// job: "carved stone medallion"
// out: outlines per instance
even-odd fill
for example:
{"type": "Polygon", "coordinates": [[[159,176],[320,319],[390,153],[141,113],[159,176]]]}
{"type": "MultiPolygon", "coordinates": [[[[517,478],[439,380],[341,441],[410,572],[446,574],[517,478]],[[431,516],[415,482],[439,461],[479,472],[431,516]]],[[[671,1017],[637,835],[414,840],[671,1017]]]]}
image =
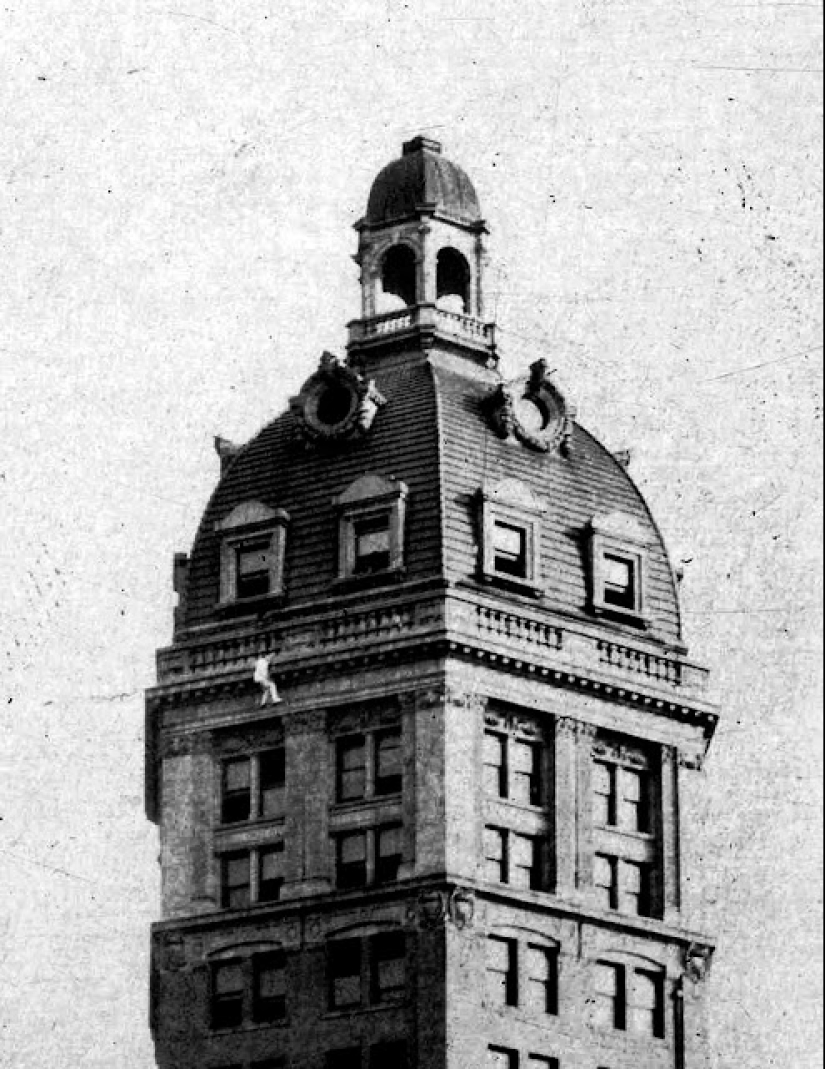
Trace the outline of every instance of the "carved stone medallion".
{"type": "Polygon", "coordinates": [[[378,409],[387,402],[376,388],[372,380],[368,380],[338,357],[326,351],[322,356],[318,370],[304,383],[299,394],[289,400],[300,433],[306,442],[316,444],[357,440],[368,433],[378,409]]]}
{"type": "Polygon", "coordinates": [[[557,451],[567,456],[572,432],[573,411],[551,379],[545,359],[531,365],[529,375],[509,382],[499,384],[487,400],[488,414],[494,429],[503,439],[514,438],[530,448],[543,452],[557,451]]]}

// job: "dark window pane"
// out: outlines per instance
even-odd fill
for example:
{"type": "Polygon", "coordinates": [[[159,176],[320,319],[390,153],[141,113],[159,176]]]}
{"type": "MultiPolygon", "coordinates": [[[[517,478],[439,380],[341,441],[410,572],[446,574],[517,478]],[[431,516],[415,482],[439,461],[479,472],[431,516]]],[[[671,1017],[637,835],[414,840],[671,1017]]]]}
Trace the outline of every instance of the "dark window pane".
{"type": "Polygon", "coordinates": [[[280,842],[261,849],[259,855],[259,875],[258,898],[261,902],[276,901],[280,898],[281,890],[284,880],[284,843],[280,842]]]}
{"type": "Polygon", "coordinates": [[[285,810],[285,750],[282,748],[262,753],[259,758],[260,788],[260,814],[263,818],[282,816],[285,810]]]}
{"type": "Polygon", "coordinates": [[[483,759],[484,767],[484,782],[485,792],[495,797],[507,797],[508,788],[507,779],[506,740],[505,736],[492,732],[485,732],[484,739],[483,759]]]}
{"type": "Polygon", "coordinates": [[[358,735],[337,740],[337,797],[339,801],[345,801],[356,800],[364,798],[366,790],[366,744],[364,736],[358,735]]]}
{"type": "Polygon", "coordinates": [[[484,841],[485,861],[484,870],[486,879],[492,882],[508,883],[509,879],[509,872],[507,842],[507,833],[502,829],[490,826],[484,828],[484,841]]]}
{"type": "Polygon", "coordinates": [[[212,967],[211,1026],[216,1029],[231,1028],[238,1027],[243,1021],[244,971],[243,966],[239,961],[217,963],[212,967]]]}
{"type": "Polygon", "coordinates": [[[487,982],[488,997],[494,1005],[505,1006],[513,1006],[518,1004],[518,948],[516,940],[490,936],[487,941],[487,982]]]}
{"type": "Polygon", "coordinates": [[[406,941],[403,932],[395,932],[376,935],[371,942],[372,996],[374,1003],[403,994],[405,987],[406,941]]]}
{"type": "Polygon", "coordinates": [[[396,1040],[376,1044],[371,1047],[370,1052],[369,1069],[404,1069],[407,1065],[407,1048],[405,1040],[396,1040]]]}
{"type": "Polygon", "coordinates": [[[388,569],[390,564],[390,525],[389,516],[383,516],[374,519],[357,521],[354,526],[355,550],[354,573],[359,574],[373,573],[388,569]]]}
{"type": "Polygon", "coordinates": [[[331,1051],[326,1054],[326,1069],[362,1069],[361,1060],[361,1051],[359,1047],[350,1047],[352,1048],[340,1049],[331,1051]]]}
{"type": "Polygon", "coordinates": [[[617,771],[616,766],[606,764],[602,762],[595,762],[593,766],[594,821],[598,826],[615,826],[617,822],[617,771]]]}
{"type": "Polygon", "coordinates": [[[244,851],[225,855],[221,858],[222,894],[222,907],[227,908],[244,908],[250,904],[250,855],[244,851]]]}
{"type": "Polygon", "coordinates": [[[338,840],[337,887],[345,889],[365,886],[367,881],[366,845],[366,835],[360,832],[341,836],[338,840]]]}
{"type": "Polygon", "coordinates": [[[512,739],[511,748],[512,757],[511,764],[511,777],[512,785],[510,795],[513,800],[522,804],[536,806],[541,804],[541,747],[536,743],[512,739]]]}
{"type": "Polygon", "coordinates": [[[397,879],[402,857],[401,832],[400,826],[394,826],[379,829],[376,838],[376,867],[375,878],[377,883],[391,882],[397,879]]]}
{"type": "Polygon", "coordinates": [[[251,770],[249,757],[229,760],[224,762],[223,770],[221,819],[225,824],[249,819],[251,810],[251,796],[250,792],[251,770]]]}
{"type": "Polygon", "coordinates": [[[625,971],[623,966],[602,962],[596,964],[596,1019],[598,1024],[624,1031],[626,1025],[626,1002],[625,971]]]}
{"type": "Polygon", "coordinates": [[[400,730],[395,729],[383,732],[375,734],[375,793],[382,796],[401,792],[402,786],[402,768],[401,735],[400,730]]]}
{"type": "Polygon", "coordinates": [[[556,1014],[558,1010],[558,955],[555,948],[530,945],[527,950],[528,1003],[538,1013],[556,1014]]]}
{"type": "Polygon", "coordinates": [[[361,1002],[361,969],[362,945],[360,939],[348,939],[330,942],[327,949],[329,1002],[331,1008],[336,1009],[358,1006],[361,1002]]]}
{"type": "Polygon", "coordinates": [[[259,956],[253,959],[254,985],[254,1019],[259,1022],[269,1022],[283,1019],[286,1014],[286,965],[284,953],[279,952],[259,956]]]}
{"type": "Polygon", "coordinates": [[[527,578],[526,531],[522,528],[496,521],[493,526],[493,559],[495,571],[521,578],[527,578]]]}
{"type": "Polygon", "coordinates": [[[252,545],[242,547],[237,550],[236,561],[236,592],[238,598],[247,598],[265,595],[269,593],[270,585],[270,550],[268,540],[252,545]]]}
{"type": "Polygon", "coordinates": [[[612,909],[619,909],[618,868],[618,858],[597,854],[594,859],[594,883],[599,892],[599,901],[603,908],[612,909]]]}
{"type": "Polygon", "coordinates": [[[632,1002],[629,1015],[629,1028],[638,1033],[663,1038],[665,1034],[664,1007],[664,980],[662,974],[640,970],[636,970],[633,977],[632,1002]]]}

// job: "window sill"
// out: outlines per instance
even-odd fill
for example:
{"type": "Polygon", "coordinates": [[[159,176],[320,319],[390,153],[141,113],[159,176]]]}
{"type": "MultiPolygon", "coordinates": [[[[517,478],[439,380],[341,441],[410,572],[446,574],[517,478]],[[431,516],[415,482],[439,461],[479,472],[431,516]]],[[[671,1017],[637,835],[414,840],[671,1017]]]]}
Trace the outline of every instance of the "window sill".
{"type": "Polygon", "coordinates": [[[323,1020],[341,1020],[357,1014],[359,1015],[374,1014],[396,1009],[404,1005],[406,1001],[406,993],[396,997],[387,999],[379,1003],[373,1003],[368,1005],[356,1004],[351,1007],[330,1009],[326,1010],[321,1016],[323,1020]]]}
{"type": "Polygon", "coordinates": [[[493,585],[520,594],[529,596],[538,599],[543,597],[544,590],[529,579],[521,579],[505,573],[491,572],[482,572],[479,578],[484,585],[493,585]]]}
{"type": "Polygon", "coordinates": [[[286,814],[275,817],[256,818],[217,824],[214,830],[216,835],[227,835],[244,830],[264,831],[269,828],[276,829],[281,829],[285,826],[286,814]]]}
{"type": "Polygon", "coordinates": [[[290,1020],[288,1016],[271,1022],[259,1022],[245,1021],[238,1025],[229,1027],[217,1028],[209,1028],[209,1034],[216,1037],[218,1036],[235,1035],[241,1033],[246,1033],[257,1032],[272,1029],[282,1029],[289,1026],[290,1020]]]}
{"type": "Polygon", "coordinates": [[[331,588],[337,592],[357,591],[398,584],[406,578],[406,570],[403,566],[390,569],[368,573],[339,576],[332,581],[331,588]]]}
{"type": "Polygon", "coordinates": [[[229,601],[220,601],[215,604],[215,613],[220,616],[227,617],[246,615],[259,615],[264,612],[271,612],[283,606],[286,600],[285,592],[281,591],[247,598],[239,598],[229,601]]]}
{"type": "Polygon", "coordinates": [[[602,603],[594,603],[591,607],[592,614],[598,617],[602,617],[612,621],[637,627],[641,629],[646,629],[650,627],[651,622],[647,614],[642,611],[623,608],[602,603]]]}

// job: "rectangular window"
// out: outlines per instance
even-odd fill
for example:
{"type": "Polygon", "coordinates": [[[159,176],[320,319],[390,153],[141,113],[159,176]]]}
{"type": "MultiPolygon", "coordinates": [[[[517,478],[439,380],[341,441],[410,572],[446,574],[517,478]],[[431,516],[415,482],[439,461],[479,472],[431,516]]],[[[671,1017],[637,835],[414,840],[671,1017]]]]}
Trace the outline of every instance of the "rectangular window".
{"type": "Polygon", "coordinates": [[[329,993],[329,1004],[331,1009],[341,1009],[359,1006],[362,1000],[361,991],[361,968],[362,948],[360,939],[345,939],[334,941],[328,944],[327,951],[329,993]]]}
{"type": "Polygon", "coordinates": [[[602,1026],[625,1031],[626,1025],[626,1007],[625,970],[623,966],[602,962],[596,964],[596,1022],[602,1026]]]}
{"type": "Polygon", "coordinates": [[[253,958],[253,1017],[256,1022],[267,1023],[284,1019],[286,1015],[286,966],[285,955],[281,952],[259,955],[253,958]]]}
{"type": "Polygon", "coordinates": [[[399,729],[390,729],[374,734],[374,757],[375,761],[374,792],[378,797],[400,793],[402,789],[402,766],[401,733],[399,729]]]}
{"type": "Polygon", "coordinates": [[[361,1064],[361,1051],[360,1047],[349,1047],[351,1048],[341,1049],[330,1051],[326,1054],[326,1069],[362,1069],[361,1064]]]}
{"type": "Polygon", "coordinates": [[[405,990],[406,956],[406,941],[403,932],[383,933],[372,938],[370,946],[372,1002],[377,1003],[402,996],[405,990]]]}
{"type": "Polygon", "coordinates": [[[489,1069],[519,1069],[519,1059],[518,1052],[514,1050],[502,1047],[490,1046],[488,1049],[488,1063],[489,1069]]]}
{"type": "Polygon", "coordinates": [[[616,766],[596,761],[593,767],[594,815],[594,821],[597,826],[617,826],[617,770],[616,766]]]}
{"type": "Polygon", "coordinates": [[[249,819],[251,812],[251,760],[247,757],[224,761],[222,771],[221,819],[223,823],[232,823],[249,819]]]}
{"type": "Polygon", "coordinates": [[[512,800],[523,805],[540,806],[542,801],[541,766],[542,748],[536,743],[515,739],[511,739],[511,779],[510,796],[512,800]]]}
{"type": "Polygon", "coordinates": [[[491,882],[509,883],[509,872],[507,842],[507,834],[505,830],[487,825],[484,830],[484,869],[485,879],[491,882]]]}
{"type": "Polygon", "coordinates": [[[271,557],[270,540],[268,538],[259,542],[241,545],[236,551],[236,595],[238,599],[266,596],[270,589],[270,577],[271,557]]]}
{"type": "Polygon", "coordinates": [[[375,1044],[370,1049],[369,1069],[403,1069],[407,1064],[407,1048],[405,1040],[394,1040],[375,1044]]]}
{"type": "Polygon", "coordinates": [[[597,890],[597,898],[602,908],[615,910],[619,909],[618,866],[618,858],[596,853],[594,860],[594,883],[597,890]]]}
{"type": "Polygon", "coordinates": [[[370,574],[387,570],[390,565],[390,519],[388,514],[374,518],[359,520],[354,523],[354,560],[353,575],[370,574]]]}
{"type": "Polygon", "coordinates": [[[285,752],[283,748],[262,752],[258,757],[259,765],[259,816],[263,818],[271,818],[283,816],[285,812],[285,752]]]}
{"type": "Polygon", "coordinates": [[[367,841],[365,832],[357,832],[341,835],[337,841],[337,886],[342,889],[362,887],[367,884],[367,841]]]}
{"type": "Polygon", "coordinates": [[[541,844],[539,838],[512,833],[510,837],[509,880],[512,886],[522,889],[540,890],[542,885],[541,844]]]}
{"type": "Polygon", "coordinates": [[[215,1029],[234,1028],[240,1026],[243,1020],[244,986],[244,965],[236,960],[213,964],[211,978],[211,1027],[215,1029]]]}
{"type": "Polygon", "coordinates": [[[492,1004],[499,1006],[514,1006],[518,1004],[518,946],[516,940],[492,936],[487,939],[487,986],[488,996],[492,1004]]]}
{"type": "Polygon", "coordinates": [[[388,826],[377,830],[376,839],[375,882],[381,884],[397,880],[402,858],[401,826],[388,826]]]}
{"type": "Polygon", "coordinates": [[[647,833],[651,830],[649,798],[649,779],[646,773],[634,769],[620,768],[618,774],[620,789],[620,800],[621,817],[620,824],[628,831],[647,833]]]}
{"type": "Polygon", "coordinates": [[[555,948],[532,945],[527,946],[527,994],[529,1006],[537,1013],[558,1014],[558,953],[555,948]]]}
{"type": "Polygon", "coordinates": [[[662,974],[643,970],[634,970],[632,994],[632,1003],[629,1007],[629,1026],[635,1033],[663,1038],[665,1034],[664,1003],[664,978],[662,974]]]}
{"type": "Polygon", "coordinates": [[[258,893],[258,901],[263,902],[279,901],[284,880],[284,843],[280,842],[260,849],[258,856],[259,868],[258,893]]]}
{"type": "Polygon", "coordinates": [[[633,558],[621,556],[605,551],[602,561],[603,599],[606,605],[619,607],[633,611],[637,608],[637,583],[635,562],[633,558]]]}
{"type": "Polygon", "coordinates": [[[498,733],[486,731],[484,735],[483,747],[484,787],[486,793],[495,797],[506,798],[508,793],[507,758],[506,736],[498,733]]]}
{"type": "Polygon", "coordinates": [[[527,552],[527,533],[524,528],[496,520],[493,524],[492,538],[493,562],[494,571],[518,578],[526,579],[528,575],[527,552]]]}
{"type": "Polygon", "coordinates": [[[251,901],[250,868],[250,854],[246,852],[237,852],[221,856],[221,900],[223,908],[236,909],[244,908],[250,905],[251,901]]]}
{"type": "Polygon", "coordinates": [[[337,740],[337,801],[349,801],[363,799],[366,794],[366,738],[362,735],[354,735],[337,740]]]}

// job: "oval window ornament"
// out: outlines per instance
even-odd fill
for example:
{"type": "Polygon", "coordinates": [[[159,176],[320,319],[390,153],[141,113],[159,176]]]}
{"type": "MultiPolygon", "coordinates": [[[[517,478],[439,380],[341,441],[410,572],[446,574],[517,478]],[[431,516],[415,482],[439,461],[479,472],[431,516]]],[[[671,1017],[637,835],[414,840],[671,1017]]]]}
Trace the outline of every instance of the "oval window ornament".
{"type": "Polygon", "coordinates": [[[289,400],[301,437],[308,443],[341,442],[360,439],[369,431],[378,409],[387,402],[376,388],[373,381],[365,378],[334,354],[326,352],[322,355],[318,370],[304,383],[299,394],[289,400]]]}
{"type": "Polygon", "coordinates": [[[557,451],[564,455],[568,455],[574,412],[551,379],[552,372],[548,372],[546,361],[542,359],[531,365],[529,375],[510,382],[501,382],[488,399],[488,415],[495,431],[504,439],[514,439],[531,448],[542,452],[557,451]]]}

